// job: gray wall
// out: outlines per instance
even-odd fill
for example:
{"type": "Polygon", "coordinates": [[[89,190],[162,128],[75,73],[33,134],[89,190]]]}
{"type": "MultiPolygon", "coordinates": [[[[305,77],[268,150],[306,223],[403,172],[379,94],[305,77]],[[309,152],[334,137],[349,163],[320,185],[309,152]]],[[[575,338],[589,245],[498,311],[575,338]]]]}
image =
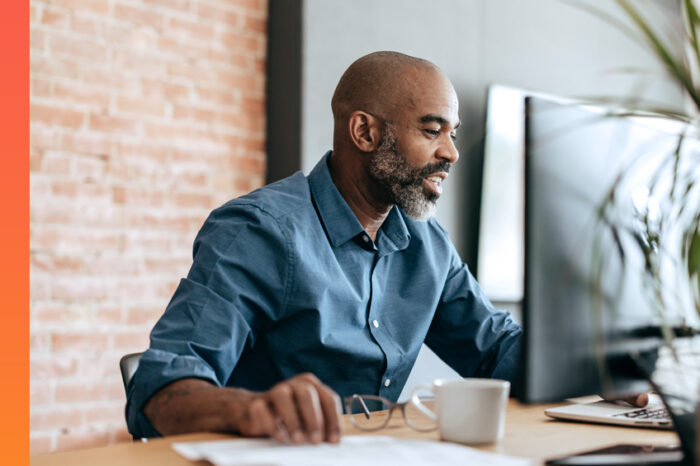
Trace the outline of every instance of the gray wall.
{"type": "MultiPolygon", "coordinates": [[[[346,67],[358,57],[375,50],[395,50],[430,60],[439,66],[452,81],[460,98],[460,115],[463,125],[459,135],[460,161],[447,183],[438,210],[437,218],[448,231],[464,260],[475,270],[480,182],[482,159],[479,141],[482,131],[487,87],[494,82],[537,91],[570,96],[637,96],[643,93],[651,99],[680,109],[680,94],[676,88],[663,84],[663,73],[653,57],[642,47],[598,18],[557,0],[351,0],[303,0],[302,25],[302,68],[301,149],[302,169],[307,173],[326,150],[331,148],[333,126],[330,102],[335,85],[346,67]],[[638,68],[644,70],[643,74],[618,73],[625,68],[638,68]]],[[[445,374],[454,375],[429,352],[423,353],[406,387],[445,374]]],[[[612,0],[586,1],[617,17],[622,17],[612,0]]],[[[677,8],[677,1],[661,0],[665,8],[677,8]]]]}

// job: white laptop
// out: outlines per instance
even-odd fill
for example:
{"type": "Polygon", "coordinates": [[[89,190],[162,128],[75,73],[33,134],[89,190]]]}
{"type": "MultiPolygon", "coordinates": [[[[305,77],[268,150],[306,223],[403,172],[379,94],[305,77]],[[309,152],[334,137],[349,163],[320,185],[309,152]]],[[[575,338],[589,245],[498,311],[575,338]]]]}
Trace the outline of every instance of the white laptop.
{"type": "Polygon", "coordinates": [[[671,429],[673,425],[671,418],[660,397],[655,394],[650,394],[648,406],[641,408],[635,407],[623,402],[612,402],[603,400],[597,396],[572,399],[574,403],[560,407],[545,409],[545,414],[550,417],[556,419],[576,421],[662,429],[671,429]]]}

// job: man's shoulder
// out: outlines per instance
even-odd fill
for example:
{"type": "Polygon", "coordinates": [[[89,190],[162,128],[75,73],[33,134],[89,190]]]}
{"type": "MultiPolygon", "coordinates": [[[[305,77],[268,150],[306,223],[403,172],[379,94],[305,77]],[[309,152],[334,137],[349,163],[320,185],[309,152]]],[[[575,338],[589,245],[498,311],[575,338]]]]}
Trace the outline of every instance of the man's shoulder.
{"type": "Polygon", "coordinates": [[[245,208],[258,211],[278,219],[311,206],[311,196],[308,181],[302,172],[296,172],[295,174],[283,179],[257,189],[243,196],[231,200],[216,210],[225,210],[245,208]]]}

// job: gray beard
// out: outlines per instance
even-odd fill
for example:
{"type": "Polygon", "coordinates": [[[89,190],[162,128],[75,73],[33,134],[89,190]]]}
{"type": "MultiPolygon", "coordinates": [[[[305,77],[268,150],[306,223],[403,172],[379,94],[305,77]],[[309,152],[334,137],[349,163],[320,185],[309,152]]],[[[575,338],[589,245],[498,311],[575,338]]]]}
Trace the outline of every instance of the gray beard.
{"type": "Polygon", "coordinates": [[[449,171],[450,164],[446,163],[431,164],[424,167],[417,168],[413,166],[397,151],[396,138],[391,126],[388,122],[382,134],[380,144],[370,161],[369,168],[369,174],[376,181],[391,195],[390,201],[397,205],[411,218],[418,221],[425,221],[434,216],[436,209],[436,202],[439,195],[426,190],[423,184],[425,176],[440,171],[449,171]]]}

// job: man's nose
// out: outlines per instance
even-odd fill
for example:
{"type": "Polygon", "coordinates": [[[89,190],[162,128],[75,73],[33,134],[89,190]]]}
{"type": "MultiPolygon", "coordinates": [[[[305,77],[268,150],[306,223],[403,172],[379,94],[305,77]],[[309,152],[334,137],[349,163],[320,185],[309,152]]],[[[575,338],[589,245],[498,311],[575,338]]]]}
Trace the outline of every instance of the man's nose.
{"type": "Polygon", "coordinates": [[[456,147],[454,142],[451,137],[447,137],[446,140],[438,149],[437,157],[447,161],[452,164],[456,162],[459,158],[459,153],[456,147]]]}

